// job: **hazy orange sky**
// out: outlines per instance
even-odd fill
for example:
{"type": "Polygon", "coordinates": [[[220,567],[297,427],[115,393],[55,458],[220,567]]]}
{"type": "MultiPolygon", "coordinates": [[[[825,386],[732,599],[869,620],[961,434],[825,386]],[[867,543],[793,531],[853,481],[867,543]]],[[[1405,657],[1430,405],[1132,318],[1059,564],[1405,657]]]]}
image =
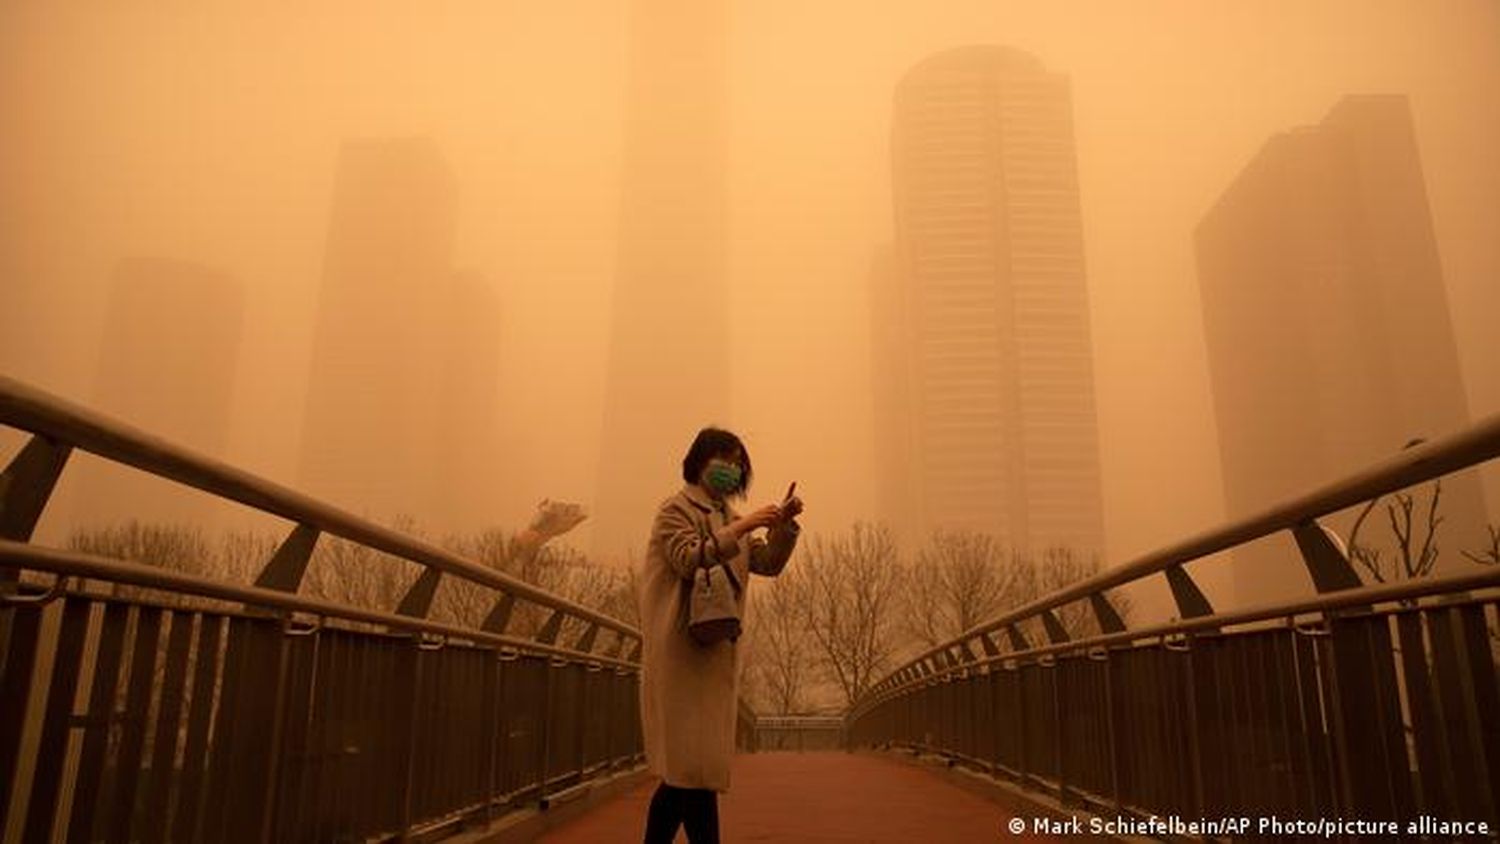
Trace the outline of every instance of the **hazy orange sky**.
{"type": "MultiPolygon", "coordinates": [[[[874,250],[892,239],[888,142],[893,86],[925,55],[967,42],[1012,45],[1071,77],[1092,315],[1108,559],[1115,563],[1225,519],[1190,234],[1207,208],[1271,134],[1317,121],[1346,93],[1405,93],[1411,98],[1472,417],[1500,412],[1500,236],[1500,5],[1489,0],[1305,2],[796,2],[761,0],[732,4],[728,45],[732,414],[722,421],[750,442],[766,497],[798,479],[813,530],[837,529],[874,513],[867,283],[874,250]]],[[[460,190],[455,265],[479,270],[499,294],[504,466],[496,469],[496,522],[517,526],[543,495],[589,503],[595,487],[617,226],[628,5],[623,2],[348,4],[171,3],[102,7],[13,0],[0,9],[0,291],[0,371],[87,403],[91,395],[111,268],[127,254],[196,261],[231,273],[247,285],[246,320],[227,461],[293,483],[309,352],[338,145],[348,137],[429,136],[448,158],[460,190]]]]}

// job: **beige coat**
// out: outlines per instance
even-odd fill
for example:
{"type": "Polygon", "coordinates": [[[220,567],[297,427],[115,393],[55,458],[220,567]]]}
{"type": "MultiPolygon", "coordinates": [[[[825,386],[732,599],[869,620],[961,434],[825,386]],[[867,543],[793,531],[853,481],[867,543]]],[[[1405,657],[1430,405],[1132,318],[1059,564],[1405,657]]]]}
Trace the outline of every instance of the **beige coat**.
{"type": "Polygon", "coordinates": [[[751,573],[772,576],[780,573],[795,546],[800,528],[791,521],[769,531],[767,540],[752,536],[736,541],[725,527],[738,516],[733,509],[715,503],[705,491],[692,484],[662,503],[655,520],[640,578],[640,604],[643,641],[640,699],[645,752],[649,769],[671,786],[727,791],[734,744],[737,705],[738,645],[725,641],[707,646],[698,644],[687,632],[686,588],[699,561],[702,532],[712,532],[718,543],[708,542],[707,557],[710,565],[725,559],[744,587],[738,600],[742,619],[751,573]]]}

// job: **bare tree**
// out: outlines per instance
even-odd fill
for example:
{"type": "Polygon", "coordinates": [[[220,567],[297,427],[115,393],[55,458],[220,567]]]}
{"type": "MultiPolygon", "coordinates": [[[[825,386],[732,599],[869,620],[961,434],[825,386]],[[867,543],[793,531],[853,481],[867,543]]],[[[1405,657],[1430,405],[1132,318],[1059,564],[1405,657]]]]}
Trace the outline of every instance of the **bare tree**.
{"type": "MultiPolygon", "coordinates": [[[[624,598],[630,588],[630,576],[625,570],[598,564],[571,547],[546,547],[539,556],[539,578],[536,584],[552,593],[575,603],[598,610],[608,605],[618,610],[626,608],[634,603],[624,598]]],[[[588,623],[570,618],[563,625],[562,634],[565,638],[581,635],[588,623]]]]}
{"type": "Polygon", "coordinates": [[[1381,549],[1359,542],[1359,533],[1367,518],[1381,500],[1378,496],[1366,504],[1352,526],[1347,544],[1349,557],[1356,562],[1378,583],[1386,583],[1393,579],[1414,579],[1427,576],[1432,572],[1439,555],[1439,547],[1436,543],[1437,531],[1444,519],[1438,513],[1442,489],[1441,479],[1434,480],[1421,535],[1417,535],[1417,499],[1409,492],[1396,492],[1394,503],[1387,503],[1385,509],[1392,537],[1395,541],[1396,558],[1388,565],[1381,549]]]}
{"type": "MultiPolygon", "coordinates": [[[[528,527],[515,534],[493,528],[471,537],[450,536],[444,545],[454,553],[580,604],[597,608],[607,602],[621,609],[624,603],[618,596],[629,576],[592,564],[575,549],[547,545],[550,541],[573,529],[587,517],[585,509],[576,504],[542,499],[528,527]]],[[[478,627],[500,596],[497,590],[457,578],[445,578],[434,601],[434,612],[468,626],[478,627]]],[[[532,635],[540,629],[550,611],[524,600],[515,606],[506,631],[519,635],[532,635]]],[[[569,618],[559,633],[564,637],[580,634],[585,624],[569,618]]]]}
{"type": "Polygon", "coordinates": [[[305,573],[301,590],[302,594],[336,603],[392,612],[421,572],[419,565],[339,537],[325,534],[319,537],[305,573]]]}
{"type": "Polygon", "coordinates": [[[633,626],[638,628],[640,624],[639,593],[639,568],[632,560],[622,569],[609,569],[612,573],[612,584],[598,605],[600,611],[633,626]]]}
{"type": "MultiPolygon", "coordinates": [[[[1001,546],[995,538],[981,533],[958,531],[935,531],[907,572],[904,594],[906,631],[912,638],[912,650],[923,650],[942,644],[1006,612],[1099,572],[1099,559],[1065,546],[1050,547],[1034,553],[1001,546]]],[[[1060,608],[1053,613],[1070,637],[1077,638],[1098,631],[1097,623],[1088,604],[1076,602],[1060,608]]],[[[1109,599],[1123,618],[1130,608],[1124,596],[1114,595],[1109,599]]]]}
{"type": "Polygon", "coordinates": [[[274,555],[281,541],[278,537],[265,531],[242,530],[224,533],[219,543],[215,566],[208,574],[232,580],[252,583],[274,555]]]}
{"type": "MultiPolygon", "coordinates": [[[[628,622],[639,614],[635,606],[633,571],[595,564],[573,547],[536,544],[528,539],[526,533],[514,534],[498,529],[492,529],[470,537],[450,537],[444,544],[454,553],[579,604],[594,608],[628,622]]],[[[434,611],[470,626],[479,626],[500,595],[497,590],[457,578],[445,578],[434,601],[434,611]]],[[[547,608],[522,600],[515,604],[507,632],[528,637],[538,631],[551,611],[547,608]]],[[[559,633],[563,638],[582,633],[583,622],[570,618],[559,633]]]]}
{"type": "Polygon", "coordinates": [[[121,524],[75,530],[70,534],[67,544],[70,549],[84,553],[160,567],[191,574],[208,574],[214,566],[214,553],[202,530],[193,526],[170,524],[150,524],[132,520],[121,524]]]}
{"type": "Polygon", "coordinates": [[[899,593],[903,578],[894,540],[888,528],[857,522],[848,533],[829,538],[815,537],[809,541],[801,565],[806,576],[807,594],[803,616],[820,653],[820,663],[852,705],[889,664],[896,642],[899,593]]]}
{"type": "Polygon", "coordinates": [[[1465,550],[1462,552],[1465,557],[1476,563],[1484,565],[1500,565],[1500,525],[1492,524],[1487,524],[1486,528],[1489,535],[1489,545],[1476,553],[1465,550]]]}
{"type": "MultiPolygon", "coordinates": [[[[956,531],[935,532],[910,567],[902,564],[889,530],[861,523],[846,534],[809,539],[797,563],[752,596],[753,617],[746,670],[750,688],[770,711],[797,712],[810,704],[816,682],[828,680],[848,703],[858,698],[902,653],[919,651],[946,642],[1010,609],[1096,573],[1101,566],[1097,557],[1059,546],[1032,554],[1002,547],[994,538],[979,533],[956,531]]],[[[1065,630],[1076,639],[1099,630],[1089,605],[1076,601],[1056,613],[1065,630]]],[[[1129,616],[1129,603],[1117,595],[1110,598],[1120,615],[1129,616]]]]}
{"type": "Polygon", "coordinates": [[[941,530],[933,533],[926,544],[918,550],[914,562],[905,572],[904,611],[905,632],[925,649],[950,640],[995,615],[1014,602],[1028,587],[1025,569],[991,535],[964,530],[941,530]]]}
{"type": "MultiPolygon", "coordinates": [[[[638,616],[633,572],[594,565],[575,549],[547,545],[548,541],[574,527],[585,517],[578,506],[544,500],[530,526],[516,535],[496,528],[471,536],[447,536],[442,545],[456,554],[502,571],[581,605],[596,607],[631,624],[638,616]]],[[[275,552],[280,539],[265,532],[235,532],[211,540],[197,526],[132,523],[74,531],[67,544],[75,550],[232,582],[251,583],[275,552]]],[[[391,612],[424,569],[420,565],[326,533],[318,538],[300,589],[301,594],[337,603],[391,612]]],[[[495,589],[457,577],[443,577],[433,600],[432,619],[478,628],[499,596],[495,589]]],[[[111,584],[112,594],[134,598],[148,598],[176,606],[213,608],[228,604],[176,593],[111,584]]],[[[550,611],[527,602],[518,602],[509,631],[523,636],[537,632],[550,611]]],[[[408,515],[395,518],[390,527],[408,536],[426,538],[419,524],[408,515]]],[[[571,618],[560,631],[563,639],[581,634],[585,623],[571,618]]]]}
{"type": "MultiPolygon", "coordinates": [[[[67,547],[75,551],[162,568],[191,575],[234,582],[249,582],[274,553],[276,542],[270,535],[251,532],[229,533],[213,541],[199,527],[177,524],[153,524],[132,520],[123,524],[77,529],[67,539],[67,547]]],[[[112,583],[108,586],[111,594],[124,598],[148,600],[172,606],[205,608],[220,607],[223,603],[176,592],[112,583]]]]}
{"type": "Polygon", "coordinates": [[[770,712],[782,715],[804,711],[816,666],[814,661],[816,644],[811,640],[807,623],[810,583],[800,567],[790,566],[777,577],[751,591],[751,618],[747,630],[751,639],[744,670],[750,686],[746,693],[757,699],[763,698],[770,712]]]}
{"type": "MultiPolygon", "coordinates": [[[[1036,580],[1035,592],[1024,600],[1033,600],[1059,590],[1098,573],[1101,569],[1101,563],[1097,555],[1087,554],[1066,546],[1055,546],[1042,550],[1039,560],[1033,568],[1036,580]]],[[[1097,619],[1088,603],[1079,601],[1058,608],[1054,613],[1069,638],[1079,638],[1100,633],[1097,619]]],[[[1107,597],[1122,620],[1128,620],[1132,607],[1128,597],[1118,592],[1107,597]]]]}
{"type": "MultiPolygon", "coordinates": [[[[1486,524],[1489,542],[1488,547],[1482,549],[1477,553],[1464,550],[1463,555],[1470,560],[1481,565],[1500,565],[1500,525],[1486,524]]],[[[1497,659],[1500,659],[1500,625],[1495,622],[1487,622],[1487,627],[1492,644],[1492,649],[1497,650],[1497,659]]]]}
{"type": "MultiPolygon", "coordinates": [[[[534,555],[523,555],[515,535],[498,528],[491,528],[477,534],[450,536],[443,543],[446,550],[484,566],[533,583],[537,581],[537,574],[528,567],[535,564],[534,555]]],[[[435,617],[478,628],[501,595],[495,589],[457,577],[444,577],[434,598],[433,612],[435,617]]],[[[535,626],[535,614],[518,605],[508,630],[513,633],[523,626],[531,633],[535,626]]]]}
{"type": "Polygon", "coordinates": [[[1380,549],[1359,542],[1359,532],[1367,518],[1380,501],[1378,497],[1369,501],[1356,518],[1348,537],[1347,546],[1349,558],[1358,563],[1379,583],[1385,580],[1382,561],[1382,553],[1380,549]]]}
{"type": "Polygon", "coordinates": [[[1406,493],[1396,494],[1396,507],[1388,506],[1387,512],[1391,529],[1397,540],[1403,572],[1406,580],[1429,575],[1439,554],[1435,541],[1437,530],[1444,518],[1437,515],[1441,493],[1441,479],[1433,483],[1433,491],[1427,510],[1425,532],[1420,545],[1415,551],[1413,542],[1414,524],[1413,512],[1415,504],[1413,496],[1406,493]]]}

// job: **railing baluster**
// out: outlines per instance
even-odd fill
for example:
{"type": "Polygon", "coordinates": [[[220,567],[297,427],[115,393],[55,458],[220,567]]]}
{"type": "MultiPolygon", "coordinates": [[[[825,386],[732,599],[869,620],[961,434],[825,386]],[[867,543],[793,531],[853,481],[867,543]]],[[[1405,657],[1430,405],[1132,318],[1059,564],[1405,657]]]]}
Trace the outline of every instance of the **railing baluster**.
{"type": "Polygon", "coordinates": [[[1423,612],[1409,611],[1398,615],[1397,622],[1406,697],[1411,715],[1412,738],[1417,756],[1415,795],[1419,811],[1437,817],[1456,817],[1456,807],[1451,804],[1454,791],[1451,765],[1445,762],[1446,748],[1442,746],[1433,701],[1429,662],[1423,637],[1423,612]]]}
{"type": "Polygon", "coordinates": [[[551,661],[542,661],[543,692],[538,713],[538,792],[537,802],[543,808],[547,807],[549,762],[552,740],[552,720],[550,716],[554,691],[554,673],[551,661]]]}
{"type": "Polygon", "coordinates": [[[295,635],[286,629],[283,634],[292,639],[292,677],[285,699],[283,738],[276,767],[278,782],[274,805],[272,840],[281,841],[295,839],[303,828],[304,793],[310,784],[308,776],[319,738],[314,730],[320,685],[326,679],[321,677],[320,664],[324,652],[322,628],[315,628],[305,634],[295,635]]]}
{"type": "Polygon", "coordinates": [[[133,839],[151,841],[163,840],[168,802],[170,793],[187,679],[187,660],[192,630],[192,616],[184,612],[174,612],[170,618],[170,629],[167,639],[157,715],[153,730],[154,745],[150,755],[150,777],[147,785],[145,810],[137,814],[133,839]]]}
{"type": "Polygon", "coordinates": [[[9,807],[12,803],[12,790],[21,761],[19,751],[24,725],[30,720],[29,703],[32,675],[37,655],[42,607],[33,605],[21,607],[0,609],[0,613],[9,623],[10,635],[8,641],[1,641],[0,664],[0,712],[7,716],[0,719],[0,806],[9,807]]]}
{"type": "Polygon", "coordinates": [[[421,715],[419,692],[424,678],[424,658],[427,653],[414,642],[402,651],[403,657],[399,662],[405,670],[397,675],[408,682],[398,683],[398,699],[404,706],[397,709],[398,717],[397,723],[405,727],[403,741],[397,756],[400,760],[400,804],[399,828],[403,836],[410,832],[413,825],[415,805],[415,769],[418,759],[418,734],[421,715]]]}
{"type": "Polygon", "coordinates": [[[1470,604],[1456,609],[1458,625],[1457,641],[1463,652],[1464,675],[1467,679],[1466,689],[1471,721],[1478,729],[1476,756],[1485,763],[1479,783],[1488,783],[1488,817],[1500,816],[1500,730],[1494,722],[1495,713],[1500,712],[1500,683],[1496,677],[1497,667],[1483,605],[1470,604]]]}
{"type": "Polygon", "coordinates": [[[136,793],[141,780],[141,766],[151,694],[155,681],[155,669],[163,612],[158,609],[141,608],[138,612],[128,688],[119,746],[116,758],[115,790],[113,808],[106,815],[109,830],[130,830],[136,803],[136,793]]]}
{"type": "Polygon", "coordinates": [[[26,805],[23,841],[46,841],[51,839],[57,801],[63,789],[65,751],[75,693],[78,683],[89,611],[88,601],[77,598],[63,600],[61,625],[52,661],[42,729],[35,756],[35,764],[29,799],[26,805]]]}
{"type": "Polygon", "coordinates": [[[187,730],[184,737],[183,769],[180,774],[176,807],[169,827],[171,841],[202,841],[201,830],[203,822],[204,786],[209,776],[209,749],[210,727],[215,708],[214,693],[216,681],[221,675],[221,646],[227,620],[220,615],[199,615],[197,624],[191,693],[188,709],[187,730]]]}
{"type": "Polygon", "coordinates": [[[83,721],[83,737],[68,829],[69,839],[91,841],[108,828],[100,819],[105,813],[99,810],[101,786],[122,657],[129,606],[123,603],[109,602],[104,605],[100,625],[88,706],[83,721]]]}

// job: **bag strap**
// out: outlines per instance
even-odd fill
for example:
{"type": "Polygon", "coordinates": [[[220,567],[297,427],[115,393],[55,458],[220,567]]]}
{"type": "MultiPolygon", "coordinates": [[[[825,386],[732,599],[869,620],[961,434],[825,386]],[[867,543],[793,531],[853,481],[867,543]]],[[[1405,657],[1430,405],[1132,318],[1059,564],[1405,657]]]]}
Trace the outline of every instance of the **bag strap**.
{"type": "Polygon", "coordinates": [[[716,537],[712,531],[698,524],[700,540],[700,569],[707,575],[708,570],[715,565],[722,568],[737,597],[743,590],[741,583],[732,568],[727,562],[721,559],[720,548],[716,537]],[[715,551],[715,558],[719,561],[711,565],[707,561],[707,544],[712,541],[715,551]]]}

